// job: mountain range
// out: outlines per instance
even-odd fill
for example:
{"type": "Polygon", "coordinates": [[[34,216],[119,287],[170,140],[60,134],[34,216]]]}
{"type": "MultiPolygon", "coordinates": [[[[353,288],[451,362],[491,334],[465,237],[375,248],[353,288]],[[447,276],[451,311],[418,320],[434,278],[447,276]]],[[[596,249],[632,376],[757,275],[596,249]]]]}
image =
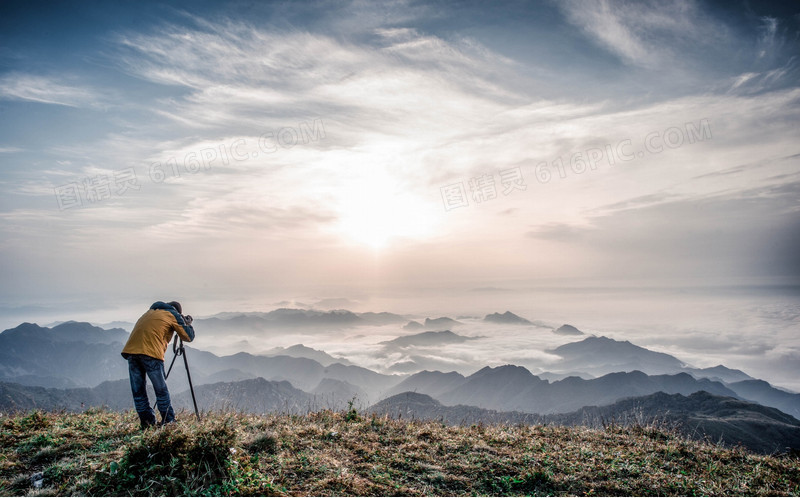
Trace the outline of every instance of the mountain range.
{"type": "Polygon", "coordinates": [[[800,420],[777,409],[731,397],[714,395],[703,390],[687,395],[660,392],[645,396],[627,398],[605,406],[585,407],[572,413],[549,416],[549,422],[564,425],[581,425],[599,427],[611,423],[626,425],[644,425],[653,424],[677,429],[689,437],[702,438],[730,445],[740,444],[752,450],[763,453],[785,452],[789,449],[800,448],[800,420]]]}
{"type": "Polygon", "coordinates": [[[263,356],[289,356],[297,358],[304,358],[311,359],[316,361],[324,366],[328,366],[335,363],[339,363],[345,365],[353,365],[350,361],[344,358],[334,357],[323,351],[307,347],[302,344],[296,344],[289,347],[277,347],[263,353],[263,356]]]}
{"type": "Polygon", "coordinates": [[[487,367],[466,378],[457,373],[423,372],[411,376],[390,390],[389,394],[412,391],[430,395],[448,405],[462,404],[496,410],[545,414],[570,412],[587,405],[599,405],[608,404],[625,397],[650,394],[658,392],[689,394],[703,390],[715,394],[727,396],[737,396],[736,392],[719,382],[706,379],[697,379],[686,373],[670,375],[647,375],[638,371],[612,373],[599,378],[586,380],[578,377],[570,377],[553,382],[539,378],[523,367],[508,365],[494,368],[487,367]]]}
{"type": "MultiPolygon", "coordinates": [[[[691,367],[672,356],[606,337],[591,336],[550,350],[562,359],[557,371],[588,371],[594,378],[549,374],[535,375],[525,367],[510,365],[483,368],[471,374],[414,369],[413,355],[408,374],[392,375],[375,372],[300,344],[271,350],[265,356],[242,352],[224,357],[186,346],[188,360],[201,409],[231,408],[248,412],[281,411],[294,413],[326,407],[340,409],[355,399],[359,407],[381,407],[382,400],[411,391],[419,408],[415,413],[437,413],[449,420],[500,420],[513,414],[514,420],[545,420],[572,424],[579,420],[607,420],[611,417],[632,417],[636,408],[649,416],[670,413],[670,420],[699,428],[708,435],[724,433],[754,449],[758,446],[752,436],[754,428],[763,425],[765,433],[783,435],[792,443],[794,420],[800,416],[800,394],[785,391],[741,372],[723,366],[701,369],[691,367]],[[694,395],[700,391],[711,397],[702,404],[694,395]],[[423,396],[429,396],[439,405],[433,406],[423,396]],[[779,412],[791,417],[780,422],[779,412]],[[771,407],[756,414],[755,407],[771,407]],[[622,400],[638,400],[626,406],[622,400]],[[738,412],[741,423],[733,420],[738,412]]],[[[132,408],[126,363],[119,353],[129,334],[120,328],[107,330],[80,322],[65,322],[51,328],[26,323],[0,333],[0,410],[23,410],[38,407],[78,410],[103,404],[117,410],[132,408]]],[[[316,320],[365,321],[395,325],[400,329],[408,320],[400,315],[377,313],[324,312],[302,313],[278,309],[267,319],[309,324],[316,320]]],[[[388,353],[463,343],[476,338],[441,330],[400,336],[380,344],[388,353]]],[[[192,407],[182,361],[178,360],[168,380],[177,407],[192,407]]],[[[427,322],[458,324],[455,320],[444,317],[427,322]]],[[[265,319],[259,314],[249,314],[240,318],[265,319]]],[[[766,437],[762,452],[775,441],[766,437]]],[[[236,320],[238,314],[218,320],[236,320]]],[[[173,354],[167,353],[167,367],[173,354]]]]}
{"type": "Polygon", "coordinates": [[[456,344],[465,342],[474,338],[467,337],[456,334],[449,330],[442,331],[428,331],[417,334],[399,337],[388,341],[384,341],[380,343],[389,349],[412,347],[425,347],[438,346],[446,344],[456,344]]]}
{"type": "Polygon", "coordinates": [[[627,341],[618,341],[605,337],[587,337],[584,341],[568,343],[549,351],[563,358],[561,365],[566,368],[584,371],[594,375],[601,375],[609,370],[622,372],[636,370],[648,373],[671,373],[681,371],[686,365],[675,357],[664,353],[656,352],[637,346],[627,341]]]}
{"type": "Polygon", "coordinates": [[[790,449],[800,448],[800,421],[776,409],[726,396],[718,396],[699,390],[687,396],[661,392],[639,397],[626,398],[606,406],[588,406],[569,413],[553,415],[542,415],[519,412],[506,412],[479,408],[467,405],[447,406],[427,394],[405,392],[389,397],[370,407],[367,412],[403,419],[416,420],[438,420],[451,425],[494,424],[550,424],[597,427],[613,424],[645,430],[650,426],[663,427],[676,430],[691,438],[708,440],[732,446],[741,445],[753,451],[767,454],[784,452],[790,449]]]}
{"type": "Polygon", "coordinates": [[[339,329],[371,325],[376,326],[405,323],[409,320],[403,316],[385,312],[376,313],[372,312],[357,313],[346,310],[337,310],[323,311],[312,309],[281,308],[268,312],[244,312],[240,313],[230,312],[221,313],[207,318],[199,318],[195,320],[195,326],[210,337],[235,333],[247,333],[259,336],[284,331],[288,329],[323,330],[339,329]]]}
{"type": "Polygon", "coordinates": [[[87,323],[67,322],[51,328],[41,327],[35,324],[24,323],[15,328],[4,331],[0,336],[0,380],[52,387],[65,387],[94,386],[105,380],[124,378],[127,374],[127,365],[120,361],[121,346],[127,339],[128,333],[121,329],[105,330],[87,323]]]}
{"type": "MultiPolygon", "coordinates": [[[[295,388],[287,381],[278,382],[268,381],[262,378],[256,378],[232,382],[222,382],[195,386],[195,394],[199,409],[203,411],[235,410],[250,413],[280,412],[285,413],[304,413],[313,409],[327,408],[320,402],[315,402],[315,396],[295,388]]],[[[21,411],[35,409],[79,411],[95,406],[104,406],[114,410],[130,410],[133,406],[129,381],[125,380],[105,382],[93,388],[54,389],[0,382],[1,409],[5,411],[21,411]]],[[[173,407],[177,410],[193,411],[193,405],[190,391],[188,390],[171,393],[173,407]]],[[[151,402],[155,404],[155,396],[148,384],[148,395],[151,402]]]]}
{"type": "MultiPolygon", "coordinates": [[[[128,378],[127,363],[119,354],[129,334],[121,330],[104,330],[86,323],[68,322],[50,329],[27,323],[0,333],[0,381],[36,386],[59,388],[93,387],[103,382],[128,378]]],[[[373,399],[389,387],[400,381],[401,377],[382,374],[350,364],[332,363],[324,365],[310,358],[284,355],[262,356],[243,352],[225,357],[186,346],[187,359],[196,385],[226,381],[233,381],[261,377],[270,380],[291,382],[297,389],[312,390],[325,378],[342,381],[359,387],[367,399],[373,399]]],[[[184,374],[178,374],[169,382],[178,389],[189,388],[184,374]]],[[[172,352],[167,352],[165,369],[172,360],[172,352]]],[[[293,348],[291,353],[310,352],[301,348],[293,348]]],[[[179,360],[175,367],[179,371],[185,369],[179,360]]],[[[309,351],[319,357],[321,352],[309,351]]]]}

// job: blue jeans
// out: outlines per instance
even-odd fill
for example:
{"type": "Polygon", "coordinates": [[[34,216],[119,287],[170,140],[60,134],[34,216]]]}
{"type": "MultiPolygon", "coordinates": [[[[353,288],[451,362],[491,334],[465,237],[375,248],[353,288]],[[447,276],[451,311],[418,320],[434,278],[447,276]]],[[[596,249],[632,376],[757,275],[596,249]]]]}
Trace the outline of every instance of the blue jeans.
{"type": "Polygon", "coordinates": [[[158,409],[161,415],[162,424],[171,423],[175,418],[174,411],[172,407],[169,393],[166,383],[163,361],[144,355],[135,354],[128,357],[130,381],[135,408],[139,416],[143,428],[156,424],[155,414],[150,405],[146,389],[146,377],[149,377],[155,391],[158,409]]]}

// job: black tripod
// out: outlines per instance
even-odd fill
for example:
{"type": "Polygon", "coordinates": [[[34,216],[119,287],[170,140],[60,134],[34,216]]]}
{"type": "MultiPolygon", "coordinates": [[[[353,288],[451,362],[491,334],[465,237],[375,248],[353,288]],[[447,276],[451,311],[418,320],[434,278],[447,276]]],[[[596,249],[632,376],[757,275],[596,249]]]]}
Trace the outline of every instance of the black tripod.
{"type": "Polygon", "coordinates": [[[182,340],[175,334],[173,342],[173,349],[174,357],[165,375],[165,380],[168,378],[171,371],[178,356],[183,356],[184,362],[193,402],[195,413],[199,422],[200,418],[192,382],[184,347],[182,340]]]}

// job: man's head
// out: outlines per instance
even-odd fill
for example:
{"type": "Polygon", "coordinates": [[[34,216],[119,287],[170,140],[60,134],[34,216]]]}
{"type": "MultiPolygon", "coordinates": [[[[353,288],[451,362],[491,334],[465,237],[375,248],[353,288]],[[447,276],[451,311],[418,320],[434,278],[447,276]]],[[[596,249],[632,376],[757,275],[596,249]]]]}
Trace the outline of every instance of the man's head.
{"type": "Polygon", "coordinates": [[[173,307],[177,310],[179,314],[182,314],[182,308],[180,303],[176,301],[172,301],[168,303],[167,304],[173,307]]]}

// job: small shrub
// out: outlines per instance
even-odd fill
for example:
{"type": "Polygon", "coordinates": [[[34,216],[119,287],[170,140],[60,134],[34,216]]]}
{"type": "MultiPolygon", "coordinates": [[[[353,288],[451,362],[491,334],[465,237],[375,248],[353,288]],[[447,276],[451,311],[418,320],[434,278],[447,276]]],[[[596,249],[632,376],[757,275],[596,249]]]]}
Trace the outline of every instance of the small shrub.
{"type": "Polygon", "coordinates": [[[357,422],[361,420],[361,418],[358,413],[354,406],[356,398],[355,397],[348,401],[348,409],[345,415],[345,421],[350,422],[357,422]]]}
{"type": "Polygon", "coordinates": [[[46,429],[52,425],[52,420],[40,410],[35,410],[27,416],[21,419],[20,422],[21,427],[26,430],[41,430],[46,429]]]}
{"type": "Polygon", "coordinates": [[[277,453],[278,447],[278,439],[273,433],[266,433],[260,435],[248,444],[246,446],[247,451],[251,453],[262,453],[273,454],[277,453]]]}
{"type": "Polygon", "coordinates": [[[135,493],[179,495],[196,492],[218,482],[225,481],[229,476],[229,459],[236,442],[235,426],[229,418],[204,422],[198,425],[191,423],[176,423],[162,428],[145,431],[141,438],[129,447],[114,473],[109,469],[98,476],[98,486],[102,489],[119,493],[135,493]]]}

